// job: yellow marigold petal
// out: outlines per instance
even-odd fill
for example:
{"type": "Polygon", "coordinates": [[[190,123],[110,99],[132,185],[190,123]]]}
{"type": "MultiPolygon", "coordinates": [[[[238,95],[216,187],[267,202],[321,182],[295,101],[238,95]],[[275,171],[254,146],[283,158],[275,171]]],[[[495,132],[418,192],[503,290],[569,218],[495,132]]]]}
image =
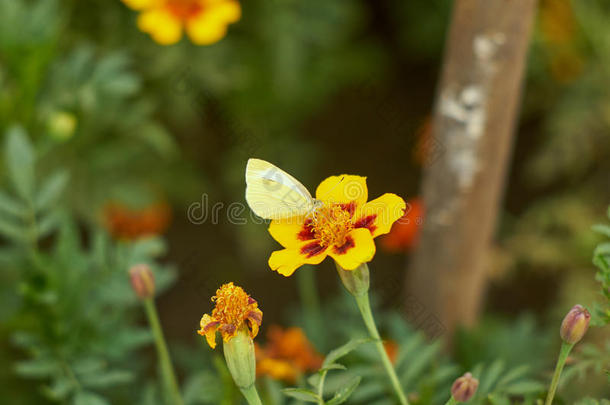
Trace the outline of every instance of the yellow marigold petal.
{"type": "Polygon", "coordinates": [[[182,35],[182,26],[181,21],[169,12],[160,8],[158,8],[142,12],[138,18],[138,26],[140,30],[149,34],[158,43],[162,45],[170,45],[178,42],[182,35]]]}
{"type": "Polygon", "coordinates": [[[279,220],[273,220],[270,224],[268,230],[272,237],[285,248],[295,248],[303,242],[314,238],[312,230],[305,224],[311,222],[310,220],[306,221],[304,216],[299,217],[295,217],[279,220]]]}
{"type": "Polygon", "coordinates": [[[368,191],[366,183],[366,177],[351,175],[341,175],[339,176],[332,176],[324,180],[318,187],[316,191],[316,198],[319,200],[337,203],[348,203],[355,200],[357,206],[363,205],[368,200],[368,191]]]}
{"type": "Polygon", "coordinates": [[[391,193],[386,193],[380,197],[365,204],[356,214],[356,219],[354,222],[354,228],[365,228],[369,230],[373,237],[388,233],[394,223],[403,216],[406,205],[405,201],[400,197],[391,193]]]}
{"type": "Polygon", "coordinates": [[[200,321],[200,325],[201,329],[197,333],[205,337],[207,342],[213,350],[216,346],[216,342],[215,338],[216,336],[216,332],[220,323],[213,318],[207,314],[204,314],[200,321]]]}
{"type": "Polygon", "coordinates": [[[259,330],[259,328],[260,324],[261,326],[263,313],[257,308],[248,316],[248,320],[250,327],[250,335],[253,340],[258,334],[259,330]]]}
{"type": "Polygon", "coordinates": [[[150,8],[159,6],[160,2],[159,0],[122,0],[122,2],[130,8],[134,10],[142,10],[150,8]]]}
{"type": "Polygon", "coordinates": [[[320,264],[327,256],[327,249],[319,245],[317,241],[313,240],[311,241],[303,242],[295,248],[285,249],[273,252],[270,257],[268,262],[271,269],[287,277],[293,274],[295,270],[304,264],[320,264]]]}
{"type": "Polygon", "coordinates": [[[241,7],[239,2],[231,0],[228,1],[222,0],[210,4],[209,9],[206,13],[208,17],[214,20],[223,22],[224,23],[233,23],[237,21],[241,18],[241,7]]]}
{"type": "Polygon", "coordinates": [[[334,246],[330,248],[328,253],[338,264],[342,268],[346,270],[353,270],[363,263],[369,262],[374,256],[376,250],[372,235],[371,234],[368,229],[362,228],[352,230],[346,237],[346,240],[343,246],[334,246]]]}
{"type": "Polygon", "coordinates": [[[227,28],[227,23],[221,20],[216,19],[208,12],[204,12],[199,16],[188,20],[186,26],[187,33],[193,42],[198,45],[209,45],[217,42],[223,38],[226,34],[227,28]]]}

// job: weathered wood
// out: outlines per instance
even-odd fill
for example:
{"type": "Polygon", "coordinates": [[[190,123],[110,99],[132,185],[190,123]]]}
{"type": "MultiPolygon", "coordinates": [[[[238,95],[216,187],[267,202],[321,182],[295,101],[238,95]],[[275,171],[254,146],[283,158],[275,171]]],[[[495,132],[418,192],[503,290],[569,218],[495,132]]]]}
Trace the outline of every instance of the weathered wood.
{"type": "Polygon", "coordinates": [[[523,75],[536,4],[536,0],[456,0],[447,41],[441,78],[434,111],[433,132],[436,149],[424,170],[423,193],[426,215],[419,246],[412,259],[407,288],[410,298],[415,298],[426,312],[434,315],[446,330],[446,337],[451,338],[458,324],[472,325],[477,319],[486,285],[485,262],[493,235],[510,154],[521,91],[523,75]]]}

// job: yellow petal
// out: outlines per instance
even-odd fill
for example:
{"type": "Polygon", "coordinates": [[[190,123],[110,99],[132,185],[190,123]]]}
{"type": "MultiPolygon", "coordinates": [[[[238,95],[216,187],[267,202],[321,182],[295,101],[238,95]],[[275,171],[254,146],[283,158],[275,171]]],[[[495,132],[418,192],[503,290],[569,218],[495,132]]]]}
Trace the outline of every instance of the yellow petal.
{"type": "Polygon", "coordinates": [[[291,248],[273,252],[268,262],[271,269],[287,277],[293,274],[295,270],[304,264],[319,264],[327,257],[327,249],[319,245],[317,241],[311,241],[303,242],[295,248],[291,248]]]}
{"type": "Polygon", "coordinates": [[[215,340],[216,336],[216,332],[220,323],[213,318],[207,314],[204,314],[200,321],[200,325],[201,329],[197,333],[205,337],[207,342],[213,350],[216,346],[216,342],[215,340]]]}
{"type": "Polygon", "coordinates": [[[353,270],[363,263],[369,262],[374,256],[376,250],[372,235],[367,228],[359,228],[351,231],[346,237],[346,243],[342,246],[334,246],[329,249],[329,254],[337,263],[340,267],[346,270],[353,270]]]}
{"type": "Polygon", "coordinates": [[[231,0],[227,1],[221,0],[210,4],[209,9],[206,13],[208,17],[214,20],[219,21],[225,23],[233,23],[237,21],[241,18],[241,7],[239,2],[231,0]]]}
{"type": "Polygon", "coordinates": [[[380,197],[365,204],[356,214],[356,219],[354,222],[354,228],[365,228],[369,230],[373,237],[388,233],[395,222],[403,216],[406,205],[402,198],[392,193],[386,193],[380,197]]]}
{"type": "Polygon", "coordinates": [[[311,219],[305,220],[305,217],[301,216],[302,217],[295,217],[278,220],[273,220],[270,224],[268,230],[272,237],[285,248],[295,248],[303,242],[314,238],[310,225],[311,219]]]}
{"type": "Polygon", "coordinates": [[[144,32],[149,33],[156,42],[162,45],[170,45],[179,41],[182,35],[182,26],[181,21],[168,11],[159,8],[142,12],[138,18],[138,27],[144,32]]]}
{"type": "Polygon", "coordinates": [[[347,203],[355,201],[357,206],[363,205],[368,200],[368,191],[366,183],[366,177],[351,175],[341,175],[339,176],[332,176],[324,180],[318,187],[316,191],[316,197],[318,200],[337,203],[347,203]]]}
{"type": "Polygon", "coordinates": [[[189,36],[193,42],[198,45],[209,45],[219,41],[226,35],[227,27],[227,22],[214,18],[214,15],[209,12],[204,12],[197,16],[187,21],[186,29],[189,36]]]}

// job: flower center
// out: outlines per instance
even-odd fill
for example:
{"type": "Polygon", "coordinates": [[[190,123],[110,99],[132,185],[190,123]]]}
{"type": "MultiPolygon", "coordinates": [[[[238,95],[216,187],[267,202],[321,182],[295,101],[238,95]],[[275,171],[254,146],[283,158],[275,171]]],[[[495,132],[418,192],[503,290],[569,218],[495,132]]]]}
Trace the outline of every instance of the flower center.
{"type": "Polygon", "coordinates": [[[203,10],[203,6],[201,0],[168,0],[166,3],[166,7],[169,11],[171,13],[178,18],[184,20],[194,17],[198,14],[203,10]]]}
{"type": "Polygon", "coordinates": [[[315,236],[320,242],[321,246],[344,246],[346,235],[353,229],[352,216],[353,213],[342,204],[324,202],[314,213],[312,219],[313,231],[315,236]]]}
{"type": "Polygon", "coordinates": [[[231,282],[221,286],[216,292],[216,296],[212,297],[212,301],[215,302],[215,307],[212,314],[213,318],[221,322],[221,324],[229,324],[233,325],[238,329],[246,318],[251,310],[249,303],[249,296],[241,287],[236,286],[231,282]]]}

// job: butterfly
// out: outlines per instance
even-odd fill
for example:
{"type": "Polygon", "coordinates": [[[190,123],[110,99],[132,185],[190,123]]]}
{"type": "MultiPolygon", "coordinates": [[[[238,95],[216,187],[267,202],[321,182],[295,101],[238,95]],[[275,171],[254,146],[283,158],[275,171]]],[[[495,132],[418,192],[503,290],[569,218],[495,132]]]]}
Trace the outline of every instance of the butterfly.
{"type": "Polygon", "coordinates": [[[307,189],[297,180],[292,176],[269,162],[260,159],[250,158],[246,167],[246,200],[249,206],[255,214],[265,219],[282,219],[309,214],[313,212],[320,206],[321,202],[313,198],[307,189]]]}

